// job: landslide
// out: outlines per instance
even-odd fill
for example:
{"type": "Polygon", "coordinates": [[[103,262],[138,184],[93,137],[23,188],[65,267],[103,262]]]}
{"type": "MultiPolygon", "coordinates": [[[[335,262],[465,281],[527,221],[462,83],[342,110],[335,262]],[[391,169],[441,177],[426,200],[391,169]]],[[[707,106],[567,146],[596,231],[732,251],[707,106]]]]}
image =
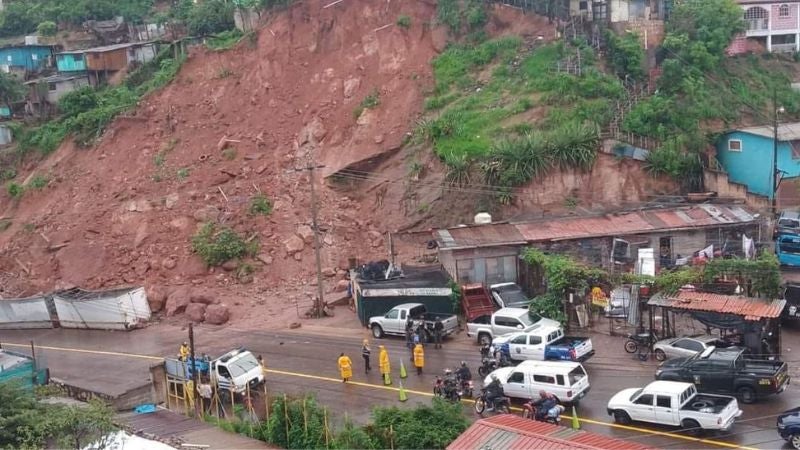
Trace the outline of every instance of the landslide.
{"type": "MultiPolygon", "coordinates": [[[[45,177],[47,184],[42,190],[28,189],[19,200],[0,193],[0,215],[8,228],[0,232],[0,297],[20,296],[73,286],[91,289],[143,284],[158,298],[184,285],[203,290],[229,306],[237,323],[263,323],[268,316],[282,323],[309,307],[316,292],[313,243],[310,232],[310,172],[301,168],[319,165],[317,180],[364,161],[381,160],[400,149],[421,111],[425,92],[433,84],[430,60],[446,46],[447,30],[436,26],[435,2],[374,2],[366,0],[346,0],[326,9],[327,1],[310,0],[299,3],[269,19],[252,40],[246,38],[235,49],[221,53],[195,47],[172,84],[142,100],[135,110],[117,118],[93,147],[86,149],[68,141],[37,165],[29,163],[17,178],[22,184],[45,177]],[[260,248],[255,257],[209,269],[192,250],[191,238],[208,221],[234,230],[250,243],[257,242],[260,248]],[[251,202],[263,194],[274,206],[269,216],[250,214],[251,202]],[[400,16],[410,17],[409,28],[395,25],[400,16]]],[[[404,212],[357,188],[349,191],[334,179],[318,183],[321,254],[328,300],[339,295],[332,293],[352,256],[362,261],[386,256],[385,232],[406,218],[404,212]]],[[[510,22],[492,20],[493,33],[543,21],[517,12],[510,22]]]]}

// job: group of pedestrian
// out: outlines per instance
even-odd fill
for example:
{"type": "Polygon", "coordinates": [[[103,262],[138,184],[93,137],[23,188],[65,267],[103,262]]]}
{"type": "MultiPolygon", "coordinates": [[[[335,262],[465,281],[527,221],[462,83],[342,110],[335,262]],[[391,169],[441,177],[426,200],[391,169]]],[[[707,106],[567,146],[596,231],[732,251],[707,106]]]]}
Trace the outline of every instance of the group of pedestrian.
{"type": "MultiPolygon", "coordinates": [[[[384,345],[379,345],[379,370],[384,380],[385,384],[392,384],[389,376],[391,369],[388,353],[384,345]]],[[[337,361],[342,381],[346,383],[352,378],[352,361],[346,354],[342,352],[337,361]]],[[[417,374],[421,376],[424,365],[424,349],[422,343],[417,340],[413,348],[411,360],[417,370],[417,374]]],[[[364,339],[362,343],[361,354],[364,361],[364,370],[367,375],[372,369],[370,364],[371,350],[368,339],[364,339]]]]}

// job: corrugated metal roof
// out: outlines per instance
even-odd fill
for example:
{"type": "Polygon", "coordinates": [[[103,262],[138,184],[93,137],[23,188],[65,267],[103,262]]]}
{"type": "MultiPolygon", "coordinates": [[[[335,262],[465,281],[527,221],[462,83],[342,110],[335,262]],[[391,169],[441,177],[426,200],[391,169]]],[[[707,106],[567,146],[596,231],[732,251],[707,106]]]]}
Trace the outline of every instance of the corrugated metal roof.
{"type": "Polygon", "coordinates": [[[80,78],[88,78],[88,75],[55,75],[47,77],[41,78],[28,81],[24,83],[25,85],[36,84],[41,82],[54,83],[62,82],[80,78]]]}
{"type": "Polygon", "coordinates": [[[746,320],[756,321],[765,318],[775,318],[779,317],[787,301],[781,299],[769,300],[738,296],[704,293],[688,290],[681,290],[677,295],[668,298],[662,297],[655,297],[648,302],[649,305],[660,306],[685,310],[723,313],[741,316],[746,320]]]}
{"type": "Polygon", "coordinates": [[[488,224],[457,227],[444,230],[438,230],[436,237],[439,243],[440,247],[454,249],[452,248],[504,245],[518,245],[527,243],[515,225],[504,223],[496,223],[494,224],[488,224]]]}
{"type": "MultiPolygon", "coordinates": [[[[781,123],[778,127],[778,136],[780,141],[787,141],[800,139],[800,122],[793,123],[781,123]]],[[[744,132],[768,138],[773,140],[774,134],[774,130],[772,126],[768,126],[757,126],[738,129],[734,131],[744,132]]]]}
{"type": "Polygon", "coordinates": [[[581,449],[598,450],[602,449],[621,450],[642,450],[648,448],[640,444],[604,436],[584,431],[576,431],[566,427],[524,419],[515,415],[505,414],[491,417],[477,421],[448,446],[447,450],[496,450],[517,449],[521,450],[534,449],[560,450],[581,449]]]}
{"type": "Polygon", "coordinates": [[[753,214],[737,205],[700,204],[699,205],[631,211],[592,216],[580,216],[564,217],[510,224],[488,224],[437,230],[434,235],[441,248],[463,248],[500,245],[522,244],[531,242],[554,241],[609,236],[622,236],[652,232],[750,223],[756,220],[753,214]]]}
{"type": "Polygon", "coordinates": [[[56,55],[63,54],[74,54],[95,53],[99,53],[117,50],[125,48],[142,46],[151,45],[155,42],[134,42],[132,43],[123,43],[104,46],[96,47],[80,50],[73,50],[56,53],[56,55]]]}

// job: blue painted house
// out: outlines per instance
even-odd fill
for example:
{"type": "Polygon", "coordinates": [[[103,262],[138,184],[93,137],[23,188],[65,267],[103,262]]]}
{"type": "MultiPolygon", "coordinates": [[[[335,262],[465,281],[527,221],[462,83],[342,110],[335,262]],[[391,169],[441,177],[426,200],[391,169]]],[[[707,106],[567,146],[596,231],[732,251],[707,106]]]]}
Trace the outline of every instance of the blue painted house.
{"type": "MultiPolygon", "coordinates": [[[[747,186],[749,192],[772,198],[773,194],[773,188],[771,176],[773,164],[774,142],[774,132],[772,126],[758,126],[729,131],[721,136],[717,142],[717,159],[727,173],[730,180],[747,186]]],[[[800,123],[785,123],[778,126],[778,146],[777,169],[781,179],[780,186],[782,191],[785,184],[789,184],[800,176],[800,123]]],[[[779,201],[781,195],[779,190],[779,201]]]]}
{"type": "Polygon", "coordinates": [[[85,51],[77,51],[71,52],[63,52],[55,54],[57,68],[59,72],[81,72],[86,70],[85,51]]]}
{"type": "Polygon", "coordinates": [[[30,72],[38,72],[49,64],[53,54],[53,50],[51,46],[39,45],[17,45],[0,48],[0,65],[10,66],[13,69],[23,69],[30,72]]]}

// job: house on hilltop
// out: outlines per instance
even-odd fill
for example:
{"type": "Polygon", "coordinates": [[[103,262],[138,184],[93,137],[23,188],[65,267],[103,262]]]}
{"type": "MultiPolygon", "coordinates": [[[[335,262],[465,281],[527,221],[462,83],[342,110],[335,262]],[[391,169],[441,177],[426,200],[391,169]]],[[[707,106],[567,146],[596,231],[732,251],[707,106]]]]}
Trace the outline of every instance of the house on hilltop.
{"type": "MultiPolygon", "coordinates": [[[[749,192],[773,199],[774,185],[772,179],[774,147],[774,129],[770,126],[757,126],[728,131],[719,138],[716,146],[718,162],[728,175],[729,180],[746,186],[749,192]]],[[[782,208],[800,205],[800,123],[779,124],[778,131],[777,168],[778,178],[777,204],[782,208]]]]}
{"type": "Polygon", "coordinates": [[[745,27],[745,33],[736,37],[729,48],[728,53],[733,55],[747,52],[752,47],[749,43],[754,43],[757,48],[764,48],[770,52],[778,52],[795,53],[800,51],[800,2],[778,2],[759,0],[737,0],[742,8],[745,27]]]}
{"type": "Polygon", "coordinates": [[[45,45],[11,45],[0,48],[0,68],[5,72],[19,72],[23,74],[32,73],[37,73],[53,65],[52,61],[53,47],[45,45]]]}

